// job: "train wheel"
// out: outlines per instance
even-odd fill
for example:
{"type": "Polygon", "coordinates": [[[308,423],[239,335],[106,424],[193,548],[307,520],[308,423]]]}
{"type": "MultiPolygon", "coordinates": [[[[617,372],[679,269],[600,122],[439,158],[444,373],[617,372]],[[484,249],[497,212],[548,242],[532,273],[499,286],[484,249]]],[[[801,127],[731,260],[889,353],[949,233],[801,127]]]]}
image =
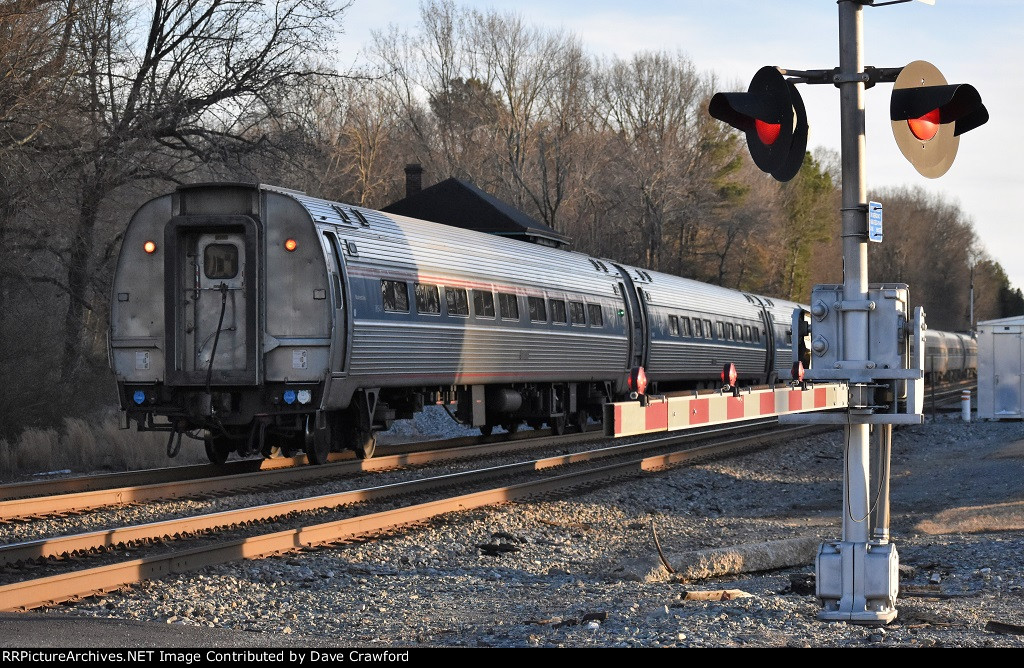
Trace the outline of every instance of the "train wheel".
{"type": "Polygon", "coordinates": [[[230,440],[222,436],[207,435],[204,439],[204,444],[207,456],[210,462],[217,465],[221,465],[225,463],[232,450],[230,440]]]}
{"type": "Polygon", "coordinates": [[[543,426],[543,421],[539,420],[527,420],[526,423],[531,429],[536,430],[540,430],[543,426]]]}
{"type": "Polygon", "coordinates": [[[376,436],[373,432],[360,430],[355,433],[353,444],[353,449],[357,457],[361,459],[368,459],[373,457],[376,445],[376,436]]]}
{"type": "Polygon", "coordinates": [[[556,417],[550,418],[548,423],[553,435],[559,436],[565,434],[566,424],[566,416],[563,414],[556,417]]]}
{"type": "Polygon", "coordinates": [[[504,430],[510,434],[514,434],[518,432],[520,426],[520,422],[508,422],[501,425],[504,430]]]}
{"type": "Polygon", "coordinates": [[[315,420],[314,416],[307,416],[305,424],[304,434],[304,448],[309,464],[319,465],[327,462],[331,451],[331,439],[332,429],[329,421],[325,428],[320,430],[315,430],[315,420]]]}
{"type": "Polygon", "coordinates": [[[493,425],[489,424],[481,425],[480,424],[479,429],[481,435],[486,437],[491,436],[493,429],[493,425]]]}

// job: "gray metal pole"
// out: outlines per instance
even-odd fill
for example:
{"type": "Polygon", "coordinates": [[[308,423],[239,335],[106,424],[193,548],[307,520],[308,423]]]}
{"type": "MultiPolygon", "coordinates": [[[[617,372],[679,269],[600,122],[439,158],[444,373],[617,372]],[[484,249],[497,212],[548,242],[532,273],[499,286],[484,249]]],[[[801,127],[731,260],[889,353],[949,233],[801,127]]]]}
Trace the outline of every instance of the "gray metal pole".
{"type": "MultiPolygon", "coordinates": [[[[842,538],[840,542],[822,544],[816,562],[818,594],[823,606],[818,618],[870,624],[886,624],[897,615],[894,605],[897,592],[898,555],[888,539],[888,487],[873,514],[870,502],[871,448],[869,423],[875,402],[871,382],[851,381],[844,456],[842,538]]],[[[842,232],[844,267],[841,313],[842,356],[836,365],[848,365],[853,378],[864,378],[863,371],[874,367],[869,344],[869,309],[876,305],[868,302],[867,215],[865,166],[865,132],[862,4],[853,0],[839,0],[840,69],[834,78],[841,96],[842,155],[842,232]]],[[[889,425],[879,424],[879,435],[884,443],[889,425]]],[[[875,474],[887,482],[888,466],[875,474]]],[[[888,456],[880,452],[878,461],[888,463],[888,456]]]]}
{"type": "Polygon", "coordinates": [[[969,331],[973,332],[975,328],[974,315],[974,276],[976,263],[972,263],[971,267],[970,282],[970,294],[969,331]]]}
{"type": "Polygon", "coordinates": [[[890,473],[892,430],[892,424],[880,424],[875,427],[877,444],[876,453],[877,459],[876,463],[878,495],[873,520],[873,539],[882,542],[888,541],[889,537],[890,507],[890,473]]]}
{"type": "MultiPolygon", "coordinates": [[[[844,270],[844,300],[863,301],[867,299],[868,273],[866,227],[865,128],[862,43],[863,33],[862,5],[851,0],[840,0],[839,6],[841,125],[842,193],[842,227],[844,270]]],[[[869,465],[870,447],[869,428],[867,424],[854,424],[846,427],[846,452],[843,536],[843,542],[866,543],[870,538],[869,505],[869,465]]],[[[863,310],[846,310],[843,315],[845,358],[850,361],[869,361],[868,330],[868,312],[863,310]]]]}

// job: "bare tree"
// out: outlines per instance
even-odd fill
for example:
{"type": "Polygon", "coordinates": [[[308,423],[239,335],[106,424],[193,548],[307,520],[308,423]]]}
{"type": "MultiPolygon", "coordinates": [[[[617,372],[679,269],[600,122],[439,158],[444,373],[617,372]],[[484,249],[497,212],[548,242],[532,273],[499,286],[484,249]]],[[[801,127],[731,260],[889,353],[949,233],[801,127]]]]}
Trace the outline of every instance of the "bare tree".
{"type": "Polygon", "coordinates": [[[615,60],[602,74],[597,85],[599,104],[605,115],[602,121],[620,142],[614,166],[624,180],[622,184],[632,195],[628,204],[634,224],[647,241],[644,262],[650,268],[662,268],[664,243],[671,226],[680,226],[674,236],[683,244],[692,237],[697,218],[692,207],[702,189],[709,187],[716,167],[703,158],[702,143],[706,138],[703,82],[690,61],[681,54],[643,53],[627,61],[615,60]]]}
{"type": "Polygon", "coordinates": [[[68,60],[68,48],[70,41],[71,18],[76,10],[76,0],[9,0],[0,5],[0,155],[5,155],[34,141],[53,121],[60,112],[61,95],[65,92],[72,73],[68,60]]]}
{"type": "Polygon", "coordinates": [[[410,35],[396,30],[374,31],[370,53],[389,104],[399,111],[411,140],[407,158],[423,164],[428,173],[438,178],[453,176],[466,177],[471,173],[480,173],[476,148],[481,139],[478,129],[489,120],[487,91],[479,75],[475,55],[467,43],[466,11],[457,8],[452,0],[432,0],[421,5],[421,24],[418,34],[410,35]]]}
{"type": "Polygon", "coordinates": [[[889,189],[871,194],[872,198],[885,203],[886,235],[882,244],[871,244],[869,249],[873,280],[903,282],[909,285],[912,306],[923,305],[931,328],[949,330],[965,329],[968,310],[970,270],[973,258],[982,256],[972,224],[958,205],[929,194],[919,187],[889,189]]]}
{"type": "MultiPolygon", "coordinates": [[[[284,113],[280,106],[288,90],[319,71],[314,59],[324,51],[347,4],[316,0],[159,0],[146,4],[119,0],[93,0],[81,9],[73,24],[72,46],[81,74],[74,89],[79,104],[75,121],[80,127],[75,146],[51,145],[52,153],[71,157],[62,166],[77,184],[77,216],[70,239],[67,266],[68,305],[64,321],[63,370],[72,377],[81,363],[84,320],[91,300],[98,239],[96,229],[101,205],[119,187],[151,179],[178,179],[196,169],[209,169],[232,155],[270,148],[260,122],[284,113]]],[[[100,257],[110,257],[116,237],[108,249],[101,249],[100,257]]]]}
{"type": "Polygon", "coordinates": [[[49,229],[24,213],[36,203],[50,201],[50,177],[38,163],[38,145],[66,113],[68,89],[74,73],[69,56],[71,18],[76,8],[75,0],[8,0],[0,4],[0,340],[5,341],[0,353],[0,376],[6,380],[0,391],[0,414],[5,416],[0,433],[9,434],[21,425],[21,419],[12,417],[34,408],[35,398],[28,396],[25,388],[45,377],[48,371],[25,363],[26,352],[34,342],[45,340],[41,333],[45,322],[44,309],[31,299],[44,281],[53,280],[45,274],[55,260],[46,242],[49,229]],[[18,299],[22,293],[28,293],[30,300],[18,299]]]}
{"type": "Polygon", "coordinates": [[[401,139],[398,134],[401,126],[400,118],[389,97],[382,94],[375,82],[345,81],[333,87],[332,94],[326,97],[318,113],[319,138],[324,143],[326,158],[322,176],[322,191],[336,198],[355,202],[363,206],[382,207],[393,199],[395,183],[401,173],[405,158],[401,149],[401,139]]]}

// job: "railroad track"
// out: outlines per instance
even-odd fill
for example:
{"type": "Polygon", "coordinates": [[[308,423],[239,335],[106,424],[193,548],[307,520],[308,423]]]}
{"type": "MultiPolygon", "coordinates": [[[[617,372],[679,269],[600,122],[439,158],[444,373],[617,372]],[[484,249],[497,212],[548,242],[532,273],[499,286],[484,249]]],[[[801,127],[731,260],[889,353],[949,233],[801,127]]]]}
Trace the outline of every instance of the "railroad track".
{"type": "Polygon", "coordinates": [[[972,393],[972,408],[976,409],[977,385],[976,379],[957,383],[945,384],[934,388],[926,386],[924,401],[924,413],[928,414],[939,411],[945,412],[961,410],[962,391],[969,389],[972,393]]]}
{"type": "MultiPolygon", "coordinates": [[[[155,469],[76,476],[67,478],[39,480],[11,483],[0,485],[0,501],[36,497],[55,496],[67,494],[227,476],[308,466],[306,455],[300,454],[292,457],[234,460],[221,465],[209,464],[170,466],[155,469]]],[[[463,447],[492,443],[505,443],[533,439],[544,436],[550,436],[550,429],[533,431],[523,431],[512,434],[502,434],[490,437],[471,436],[431,441],[421,441],[399,444],[380,445],[377,449],[378,455],[397,455],[419,452],[425,449],[439,449],[463,447]]],[[[347,451],[329,455],[329,463],[348,462],[356,460],[354,453],[347,451]]],[[[590,437],[601,437],[595,428],[590,437]]]]}
{"type": "Polygon", "coordinates": [[[278,489],[367,472],[375,472],[547,447],[556,444],[570,444],[603,438],[598,431],[554,436],[545,431],[538,436],[516,434],[516,438],[482,441],[474,437],[391,446],[381,449],[385,454],[369,459],[358,459],[348,453],[336,453],[329,463],[319,466],[307,466],[304,457],[231,462],[236,466],[199,465],[75,478],[60,481],[44,481],[0,486],[0,522],[24,521],[75,514],[108,507],[175,499],[189,499],[270,489],[278,489]]]}
{"type": "Polygon", "coordinates": [[[350,541],[424,521],[442,514],[597,484],[681,464],[723,456],[737,450],[762,447],[774,440],[809,434],[822,428],[798,427],[680,450],[671,450],[682,442],[692,441],[696,435],[682,434],[494,467],[206,515],[8,545],[0,547],[0,564],[28,563],[36,570],[41,559],[48,565],[73,564],[79,567],[59,573],[25,579],[0,586],[0,609],[22,610],[84,597],[145,580],[243,558],[254,558],[350,541]],[[199,546],[82,568],[91,559],[69,560],[64,557],[93,554],[161,542],[170,537],[206,537],[199,546]],[[352,513],[339,519],[316,521],[325,511],[364,502],[377,502],[398,497],[412,501],[399,507],[352,513]],[[215,533],[231,527],[249,527],[249,535],[218,538],[215,533]],[[278,522],[291,517],[293,526],[268,532],[265,524],[278,522]],[[588,467],[556,476],[549,473],[556,467],[581,466],[586,462],[588,467]],[[523,481],[487,488],[497,478],[506,483],[514,477],[523,481]],[[454,488],[456,495],[423,499],[454,488]],[[469,485],[486,487],[466,493],[469,485]],[[318,513],[309,524],[309,513],[318,513]]]}
{"type": "MultiPolygon", "coordinates": [[[[306,466],[305,457],[237,461],[219,466],[210,464],[167,468],[0,485],[0,523],[30,521],[50,517],[62,517],[104,508],[167,500],[193,499],[254,491],[280,489],[374,471],[383,471],[520,451],[560,444],[571,444],[603,437],[599,432],[554,436],[545,431],[502,435],[497,438],[464,437],[432,442],[424,442],[385,446],[380,449],[382,456],[366,460],[358,460],[350,453],[335,453],[328,464],[316,467],[306,466]]],[[[962,390],[976,387],[976,383],[966,382],[931,389],[926,396],[926,412],[948,410],[942,406],[954,405],[958,408],[962,390]]]]}

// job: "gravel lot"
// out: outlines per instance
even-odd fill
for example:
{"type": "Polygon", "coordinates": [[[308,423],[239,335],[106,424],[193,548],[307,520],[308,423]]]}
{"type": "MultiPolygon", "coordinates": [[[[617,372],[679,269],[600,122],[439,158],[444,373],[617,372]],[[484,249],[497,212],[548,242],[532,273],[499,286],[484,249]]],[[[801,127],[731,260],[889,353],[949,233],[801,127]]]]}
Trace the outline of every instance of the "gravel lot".
{"type": "MultiPolygon", "coordinates": [[[[685,582],[660,570],[654,532],[668,558],[694,550],[794,538],[838,538],[841,501],[842,436],[835,432],[722,462],[664,472],[564,497],[461,513],[382,539],[336,548],[222,566],[153,582],[72,605],[2,619],[7,632],[0,646],[45,646],[68,639],[58,631],[38,640],[19,633],[24,621],[85,622],[83,618],[139,621],[131,640],[141,646],[174,644],[169,628],[182,629],[181,643],[190,645],[417,646],[523,647],[527,646],[704,647],[767,646],[1024,646],[1024,574],[1024,521],[1016,504],[988,507],[1023,500],[1024,424],[1016,422],[961,423],[958,418],[940,416],[937,421],[895,432],[893,452],[892,531],[903,565],[898,618],[884,629],[817,620],[818,602],[804,587],[814,568],[810,561],[787,569],[685,582]],[[688,591],[737,589],[750,595],[723,601],[685,600],[688,591]]],[[[435,433],[432,423],[402,429],[435,433]]]]}

